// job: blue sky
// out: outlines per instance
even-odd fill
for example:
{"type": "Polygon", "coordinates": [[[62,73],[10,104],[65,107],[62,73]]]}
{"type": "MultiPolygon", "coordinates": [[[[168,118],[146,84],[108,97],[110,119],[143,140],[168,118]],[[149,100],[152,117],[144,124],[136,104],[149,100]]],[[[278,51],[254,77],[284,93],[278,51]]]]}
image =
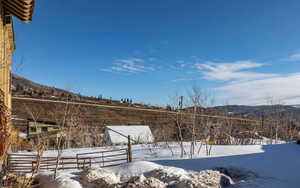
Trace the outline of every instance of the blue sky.
{"type": "Polygon", "coordinates": [[[174,93],[184,94],[194,85],[212,92],[216,98],[216,104],[262,104],[274,100],[287,104],[300,104],[300,0],[254,0],[250,1],[238,0],[99,0],[87,0],[83,1],[75,0],[37,0],[33,21],[27,25],[15,20],[16,52],[14,56],[14,72],[31,80],[47,85],[71,90],[85,95],[94,96],[101,94],[106,98],[120,99],[125,97],[132,98],[136,101],[158,105],[165,105],[174,93]]]}

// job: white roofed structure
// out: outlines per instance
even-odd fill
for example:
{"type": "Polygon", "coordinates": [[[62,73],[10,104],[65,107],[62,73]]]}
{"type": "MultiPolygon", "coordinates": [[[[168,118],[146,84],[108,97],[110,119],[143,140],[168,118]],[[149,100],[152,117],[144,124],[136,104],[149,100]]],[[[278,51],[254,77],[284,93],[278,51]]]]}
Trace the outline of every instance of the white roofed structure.
{"type": "Polygon", "coordinates": [[[128,136],[130,135],[132,144],[133,143],[151,143],[155,140],[150,129],[148,125],[109,125],[105,127],[104,138],[104,143],[110,145],[122,144],[126,144],[128,141],[128,136]]]}

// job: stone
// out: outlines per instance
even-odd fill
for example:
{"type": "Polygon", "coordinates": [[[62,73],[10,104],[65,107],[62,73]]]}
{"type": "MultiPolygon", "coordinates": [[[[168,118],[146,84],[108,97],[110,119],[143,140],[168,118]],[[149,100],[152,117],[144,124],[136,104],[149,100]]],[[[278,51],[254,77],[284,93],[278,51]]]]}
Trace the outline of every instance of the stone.
{"type": "Polygon", "coordinates": [[[145,176],[141,175],[142,176],[133,177],[127,182],[123,184],[124,185],[120,187],[122,188],[165,188],[166,184],[157,179],[152,177],[146,178],[145,176]]]}

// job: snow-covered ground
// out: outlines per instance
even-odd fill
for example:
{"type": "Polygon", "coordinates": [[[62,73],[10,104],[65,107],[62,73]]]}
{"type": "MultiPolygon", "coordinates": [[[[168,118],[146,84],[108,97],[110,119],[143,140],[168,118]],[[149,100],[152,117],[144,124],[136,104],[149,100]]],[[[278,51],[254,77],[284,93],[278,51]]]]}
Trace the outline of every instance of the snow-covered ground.
{"type": "MultiPolygon", "coordinates": [[[[299,172],[300,168],[300,145],[293,143],[266,145],[213,145],[210,157],[206,155],[205,146],[202,146],[198,154],[200,143],[198,143],[196,148],[197,156],[191,160],[188,156],[180,159],[180,147],[177,143],[169,144],[161,143],[157,145],[134,145],[133,147],[134,163],[109,168],[107,169],[117,174],[130,176],[135,175],[139,175],[147,171],[152,170],[161,166],[169,166],[181,168],[187,170],[196,171],[213,169],[217,167],[224,167],[233,170],[233,172],[241,172],[244,176],[246,173],[248,177],[244,177],[244,181],[240,181],[234,186],[247,188],[250,187],[273,188],[300,188],[300,176],[299,172]],[[155,163],[146,163],[141,161],[150,161],[155,163]]],[[[73,156],[77,153],[96,151],[111,149],[111,147],[104,147],[100,148],[92,148],[70,149],[64,150],[63,156],[73,156]]],[[[45,151],[43,155],[50,156],[56,156],[56,151],[45,151]]],[[[189,152],[189,143],[185,143],[185,150],[189,152]]]]}
{"type": "Polygon", "coordinates": [[[244,171],[249,171],[254,173],[254,179],[240,183],[240,187],[253,187],[276,188],[300,188],[300,176],[299,172],[300,168],[300,146],[293,143],[288,143],[286,144],[263,145],[239,146],[215,146],[214,149],[213,155],[209,157],[203,157],[195,159],[169,160],[159,160],[155,161],[157,164],[170,166],[174,166],[185,169],[198,171],[200,170],[211,169],[215,167],[223,167],[236,169],[240,169],[244,171]]]}

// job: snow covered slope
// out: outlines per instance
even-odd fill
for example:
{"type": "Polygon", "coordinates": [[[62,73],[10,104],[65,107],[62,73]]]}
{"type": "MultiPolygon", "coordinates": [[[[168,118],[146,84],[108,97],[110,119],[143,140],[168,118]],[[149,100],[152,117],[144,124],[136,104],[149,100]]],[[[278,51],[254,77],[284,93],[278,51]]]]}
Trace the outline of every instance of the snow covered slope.
{"type": "MultiPolygon", "coordinates": [[[[255,178],[250,181],[246,181],[238,186],[241,187],[250,187],[273,188],[300,188],[300,176],[299,172],[300,168],[300,146],[293,143],[288,144],[280,144],[256,146],[226,146],[219,148],[219,155],[210,157],[206,157],[194,159],[166,160],[156,160],[155,162],[158,164],[177,167],[196,171],[215,168],[216,167],[223,167],[237,169],[241,169],[245,171],[249,171],[255,175],[255,178]],[[220,155],[222,152],[224,155],[220,155]]],[[[214,152],[218,152],[217,147],[214,152]]]]}

